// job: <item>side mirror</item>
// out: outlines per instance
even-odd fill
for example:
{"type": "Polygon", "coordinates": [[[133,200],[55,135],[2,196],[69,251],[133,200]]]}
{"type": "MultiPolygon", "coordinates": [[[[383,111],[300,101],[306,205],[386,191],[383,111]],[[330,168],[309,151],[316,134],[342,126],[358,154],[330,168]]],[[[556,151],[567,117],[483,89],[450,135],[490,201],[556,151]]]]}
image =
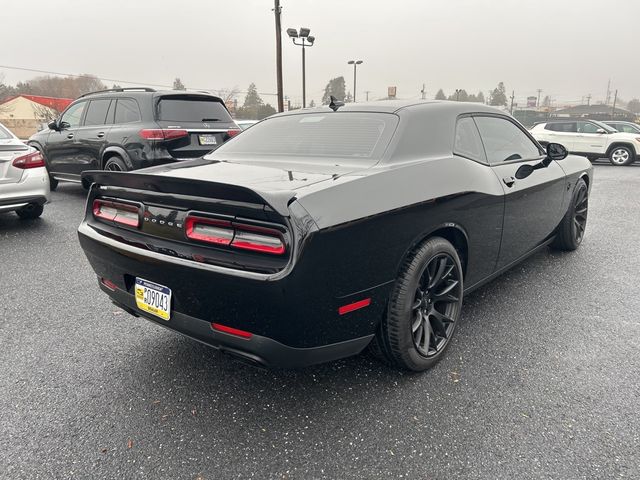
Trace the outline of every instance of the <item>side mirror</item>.
{"type": "Polygon", "coordinates": [[[546,150],[548,159],[557,161],[562,160],[568,156],[568,152],[566,148],[562,145],[557,143],[548,143],[546,150]]]}
{"type": "Polygon", "coordinates": [[[58,124],[58,130],[64,130],[70,128],[70,124],[68,122],[62,121],[58,124]]]}
{"type": "Polygon", "coordinates": [[[598,128],[596,131],[596,133],[601,134],[603,134],[607,133],[606,130],[602,129],[603,128],[598,128]]]}
{"type": "Polygon", "coordinates": [[[57,131],[58,130],[58,126],[57,121],[56,122],[55,120],[48,123],[48,128],[51,130],[57,131]]]}
{"type": "Polygon", "coordinates": [[[531,175],[536,168],[534,166],[527,164],[522,164],[517,170],[515,174],[516,179],[523,179],[531,175]]]}

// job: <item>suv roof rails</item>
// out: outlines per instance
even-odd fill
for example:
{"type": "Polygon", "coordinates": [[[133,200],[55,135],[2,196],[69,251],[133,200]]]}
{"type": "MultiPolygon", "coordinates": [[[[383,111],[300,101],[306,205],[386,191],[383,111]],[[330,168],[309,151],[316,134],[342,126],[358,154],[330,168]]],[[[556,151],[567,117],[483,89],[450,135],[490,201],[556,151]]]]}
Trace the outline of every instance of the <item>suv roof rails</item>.
{"type": "Polygon", "coordinates": [[[96,94],[112,92],[137,91],[152,92],[156,92],[156,90],[152,88],[144,87],[122,87],[118,88],[114,88],[97,91],[87,93],[80,96],[78,98],[86,97],[87,96],[96,94]]]}

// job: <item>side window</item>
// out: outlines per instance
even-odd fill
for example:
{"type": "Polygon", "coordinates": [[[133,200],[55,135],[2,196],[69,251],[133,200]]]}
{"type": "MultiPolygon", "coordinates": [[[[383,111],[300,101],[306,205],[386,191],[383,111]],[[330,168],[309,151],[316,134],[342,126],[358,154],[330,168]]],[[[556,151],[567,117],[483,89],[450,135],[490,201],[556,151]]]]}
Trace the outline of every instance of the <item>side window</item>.
{"type": "Polygon", "coordinates": [[[85,106],[86,106],[86,102],[81,102],[72,106],[62,115],[61,119],[61,123],[65,122],[70,126],[67,128],[75,128],[79,126],[81,121],[85,106]]]}
{"type": "Polygon", "coordinates": [[[117,124],[131,123],[140,121],[141,117],[138,105],[136,101],[132,99],[118,99],[115,112],[115,118],[114,123],[117,124]]]}
{"type": "Polygon", "coordinates": [[[520,128],[510,121],[506,119],[497,117],[484,117],[480,116],[474,118],[481,136],[489,163],[493,164],[500,163],[507,161],[525,159],[532,159],[540,157],[541,153],[536,145],[520,128]]]}
{"type": "Polygon", "coordinates": [[[562,122],[560,123],[550,123],[545,126],[545,129],[558,132],[571,133],[576,133],[577,131],[576,122],[562,122]]]}
{"type": "Polygon", "coordinates": [[[638,130],[631,126],[630,125],[620,124],[620,128],[618,128],[618,130],[626,133],[632,133],[636,134],[639,133],[638,130]]]}
{"type": "Polygon", "coordinates": [[[455,154],[474,160],[486,162],[486,158],[480,135],[474,121],[471,117],[463,117],[458,120],[456,126],[454,150],[455,154]]]}
{"type": "Polygon", "coordinates": [[[595,134],[600,127],[596,126],[596,125],[589,122],[588,122],[581,121],[577,122],[578,129],[578,133],[586,133],[595,134]]]}
{"type": "Polygon", "coordinates": [[[98,100],[93,100],[89,102],[87,109],[87,113],[85,117],[84,125],[86,126],[101,125],[105,124],[105,120],[106,116],[111,100],[107,99],[102,99],[98,100]]]}

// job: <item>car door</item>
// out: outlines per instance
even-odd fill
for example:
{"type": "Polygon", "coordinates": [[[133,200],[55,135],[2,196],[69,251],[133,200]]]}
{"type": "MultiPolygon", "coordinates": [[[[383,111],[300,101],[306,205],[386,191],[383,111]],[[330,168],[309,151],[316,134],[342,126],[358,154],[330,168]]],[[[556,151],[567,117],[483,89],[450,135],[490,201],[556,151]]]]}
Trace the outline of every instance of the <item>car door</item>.
{"type": "Polygon", "coordinates": [[[575,121],[568,121],[566,122],[555,122],[546,124],[544,129],[546,134],[545,140],[549,142],[558,143],[564,146],[569,151],[575,151],[575,139],[577,135],[577,126],[575,121]]]}
{"type": "Polygon", "coordinates": [[[57,130],[51,132],[46,145],[45,150],[49,168],[51,173],[64,175],[73,174],[78,170],[75,166],[78,161],[79,151],[78,143],[75,137],[76,133],[82,122],[87,101],[83,101],[71,105],[62,115],[57,123],[57,130]]]}
{"type": "Polygon", "coordinates": [[[496,115],[487,116],[481,115],[474,118],[482,139],[488,161],[493,171],[501,181],[505,196],[505,209],[502,239],[497,265],[498,269],[510,264],[529,252],[549,237],[560,222],[563,216],[562,207],[566,186],[565,173],[556,162],[547,160],[544,152],[526,132],[510,118],[496,115]]]}
{"type": "Polygon", "coordinates": [[[577,121],[577,135],[575,141],[574,151],[578,153],[597,153],[604,154],[606,150],[607,135],[599,125],[586,121],[577,121]]]}
{"type": "Polygon", "coordinates": [[[103,152],[111,125],[106,125],[106,119],[112,99],[95,99],[88,102],[84,118],[83,125],[77,129],[75,137],[78,147],[78,161],[74,164],[72,173],[79,174],[86,170],[97,169],[102,169],[101,161],[103,152]]]}

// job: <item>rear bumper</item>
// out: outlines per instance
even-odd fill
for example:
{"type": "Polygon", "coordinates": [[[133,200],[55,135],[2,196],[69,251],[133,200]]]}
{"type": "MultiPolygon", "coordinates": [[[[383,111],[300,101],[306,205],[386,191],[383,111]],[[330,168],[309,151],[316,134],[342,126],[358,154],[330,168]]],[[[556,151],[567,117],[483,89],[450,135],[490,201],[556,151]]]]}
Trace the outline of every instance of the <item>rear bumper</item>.
{"type": "Polygon", "coordinates": [[[41,205],[48,203],[50,196],[50,189],[48,176],[45,168],[34,168],[25,170],[19,182],[0,185],[0,211],[11,211],[33,203],[41,205]]]}
{"type": "Polygon", "coordinates": [[[111,297],[114,304],[134,316],[144,318],[163,327],[167,328],[252,364],[274,368],[299,368],[339,359],[359,353],[370,343],[373,335],[363,337],[332,344],[308,348],[298,348],[285,345],[268,337],[253,334],[250,338],[243,338],[230,334],[214,330],[209,322],[177,312],[173,312],[170,320],[166,321],[143,312],[136,307],[134,295],[120,289],[110,290],[99,282],[100,288],[111,297]]]}

